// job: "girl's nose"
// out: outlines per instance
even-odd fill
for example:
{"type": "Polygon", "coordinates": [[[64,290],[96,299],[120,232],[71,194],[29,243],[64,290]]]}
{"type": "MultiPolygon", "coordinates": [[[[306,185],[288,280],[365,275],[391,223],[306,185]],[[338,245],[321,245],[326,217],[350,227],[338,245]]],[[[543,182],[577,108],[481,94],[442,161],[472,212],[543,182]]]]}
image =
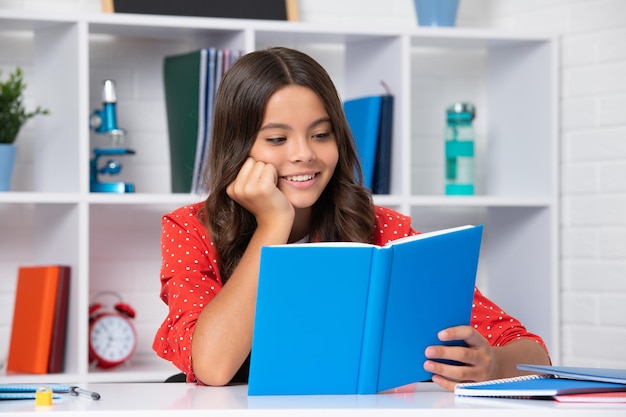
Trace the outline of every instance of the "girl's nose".
{"type": "Polygon", "coordinates": [[[290,150],[290,159],[294,162],[308,162],[315,159],[315,153],[309,142],[306,138],[299,138],[293,141],[290,150]]]}

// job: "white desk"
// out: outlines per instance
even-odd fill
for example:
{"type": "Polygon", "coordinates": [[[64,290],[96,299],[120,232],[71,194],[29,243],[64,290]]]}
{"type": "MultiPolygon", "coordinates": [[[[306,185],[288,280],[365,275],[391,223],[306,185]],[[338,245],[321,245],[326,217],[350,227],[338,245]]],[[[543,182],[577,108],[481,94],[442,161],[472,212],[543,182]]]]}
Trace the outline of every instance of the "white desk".
{"type": "Polygon", "coordinates": [[[473,417],[504,416],[508,417],[573,416],[579,417],[600,416],[605,417],[626,416],[626,404],[560,404],[554,401],[468,398],[457,397],[452,393],[444,391],[432,383],[422,383],[413,385],[393,394],[324,396],[247,397],[247,386],[217,387],[207,387],[181,383],[112,383],[108,384],[87,384],[80,387],[100,393],[102,397],[98,402],[86,397],[75,397],[64,394],[49,407],[36,407],[33,400],[0,401],[0,415],[30,416],[59,415],[74,417],[83,416],[149,417],[168,416],[243,416],[302,417],[359,416],[452,416],[473,417]]]}

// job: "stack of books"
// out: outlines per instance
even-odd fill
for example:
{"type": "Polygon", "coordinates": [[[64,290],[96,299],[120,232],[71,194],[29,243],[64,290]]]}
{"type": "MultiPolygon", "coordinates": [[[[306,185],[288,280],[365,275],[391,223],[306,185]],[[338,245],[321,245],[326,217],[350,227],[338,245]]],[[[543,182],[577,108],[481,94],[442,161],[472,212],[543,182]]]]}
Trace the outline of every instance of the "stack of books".
{"type": "Polygon", "coordinates": [[[171,173],[171,188],[173,193],[191,193],[200,194],[203,190],[202,175],[204,171],[210,145],[215,94],[225,71],[244,53],[240,50],[206,48],[192,52],[165,57],[163,70],[169,141],[171,173]]]}
{"type": "Polygon", "coordinates": [[[543,399],[550,398],[560,402],[609,402],[626,403],[626,369],[594,368],[558,366],[548,366],[520,364],[517,369],[537,373],[532,375],[479,382],[457,384],[454,391],[457,396],[472,397],[543,399]]]}

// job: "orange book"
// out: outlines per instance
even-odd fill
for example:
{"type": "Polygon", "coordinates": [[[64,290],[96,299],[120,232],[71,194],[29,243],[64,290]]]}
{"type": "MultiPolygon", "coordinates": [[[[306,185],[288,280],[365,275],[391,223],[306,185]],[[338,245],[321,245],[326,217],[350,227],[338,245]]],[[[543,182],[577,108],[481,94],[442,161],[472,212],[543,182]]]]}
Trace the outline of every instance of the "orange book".
{"type": "Polygon", "coordinates": [[[59,266],[59,277],[56,300],[55,311],[48,368],[48,373],[61,373],[64,369],[65,350],[67,327],[69,305],[70,269],[68,266],[59,266]]]}
{"type": "Polygon", "coordinates": [[[60,356],[61,360],[64,354],[64,347],[69,285],[69,267],[56,265],[19,267],[10,344],[7,365],[7,372],[16,372],[40,374],[45,374],[51,371],[60,372],[57,366],[49,366],[53,363],[58,364],[60,356]],[[54,357],[50,357],[54,347],[54,357]],[[61,350],[59,344],[64,345],[61,350]]]}

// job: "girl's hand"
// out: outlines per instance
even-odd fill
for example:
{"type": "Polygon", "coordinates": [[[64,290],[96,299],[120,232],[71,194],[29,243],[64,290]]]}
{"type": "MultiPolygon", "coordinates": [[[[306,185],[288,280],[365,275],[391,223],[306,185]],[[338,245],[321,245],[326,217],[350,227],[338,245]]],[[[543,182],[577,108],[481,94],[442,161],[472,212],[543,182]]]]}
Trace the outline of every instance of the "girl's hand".
{"type": "Polygon", "coordinates": [[[465,365],[457,365],[447,364],[428,359],[424,364],[424,369],[433,373],[432,381],[448,390],[453,390],[457,382],[464,382],[483,381],[494,378],[496,371],[496,357],[494,349],[482,335],[475,329],[469,326],[458,326],[439,331],[438,338],[442,341],[451,341],[455,340],[464,341],[467,346],[431,346],[426,349],[425,354],[427,358],[449,360],[460,362],[465,365]]]}
{"type": "Polygon", "coordinates": [[[441,341],[463,341],[468,346],[431,346],[426,349],[425,354],[427,358],[449,360],[462,363],[457,365],[442,363],[432,360],[426,360],[423,365],[425,370],[433,373],[432,381],[448,390],[453,390],[455,385],[460,382],[477,382],[495,379],[525,375],[531,373],[518,370],[516,365],[522,363],[547,365],[551,363],[548,353],[541,345],[531,338],[519,338],[511,341],[501,346],[491,346],[485,337],[472,327],[468,326],[457,326],[440,331],[438,336],[441,341]]]}
{"type": "Polygon", "coordinates": [[[258,226],[273,225],[281,221],[290,221],[290,228],[295,215],[295,210],[284,194],[277,187],[278,175],[274,166],[249,157],[244,163],[235,180],[227,188],[227,195],[254,215],[258,226]]]}

